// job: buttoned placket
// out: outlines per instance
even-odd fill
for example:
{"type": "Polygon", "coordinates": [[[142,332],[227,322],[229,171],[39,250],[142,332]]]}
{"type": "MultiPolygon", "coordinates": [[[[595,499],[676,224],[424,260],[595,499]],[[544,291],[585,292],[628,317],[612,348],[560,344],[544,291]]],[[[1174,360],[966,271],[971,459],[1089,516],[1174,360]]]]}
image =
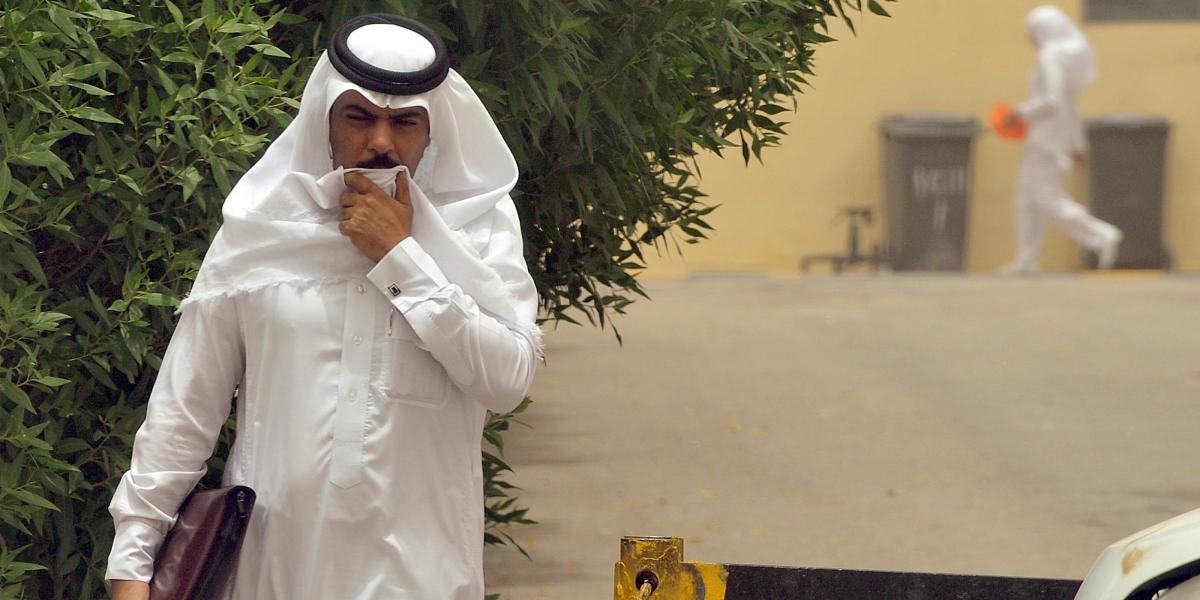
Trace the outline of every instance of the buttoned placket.
{"type": "Polygon", "coordinates": [[[378,293],[364,282],[350,281],[346,289],[346,312],[342,348],[342,356],[336,404],[331,472],[331,482],[345,489],[361,482],[364,459],[364,445],[370,396],[369,383],[373,331],[378,293]]]}

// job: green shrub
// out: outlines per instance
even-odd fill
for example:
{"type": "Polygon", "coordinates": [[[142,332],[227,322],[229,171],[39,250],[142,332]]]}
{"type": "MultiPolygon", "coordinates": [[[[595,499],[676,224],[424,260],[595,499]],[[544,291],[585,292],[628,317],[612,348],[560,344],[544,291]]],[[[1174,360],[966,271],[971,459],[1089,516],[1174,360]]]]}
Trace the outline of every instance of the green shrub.
{"type": "MultiPolygon", "coordinates": [[[[328,32],[349,14],[389,8],[429,21],[445,35],[462,71],[494,113],[522,168],[519,198],[530,263],[548,320],[574,322],[579,314],[600,324],[643,292],[635,279],[645,246],[695,242],[708,228],[693,159],[700,151],[739,147],[745,160],[780,140],[780,115],[804,83],[825,21],[861,9],[861,0],[702,1],[698,0],[545,0],[346,3],[260,0],[7,0],[0,16],[0,491],[0,598],[85,599],[104,596],[101,579],[113,529],[106,506],[128,462],[132,440],[174,321],[173,309],[188,289],[219,220],[223,196],[290,119],[305,77],[328,32]]],[[[484,456],[490,543],[510,542],[503,525],[528,521],[503,480],[502,435],[512,416],[496,416],[484,434],[497,450],[484,456]]],[[[210,483],[220,471],[227,435],[211,464],[210,483]]]]}
{"type": "Polygon", "coordinates": [[[222,197],[292,113],[301,65],[292,66],[266,34],[284,15],[271,1],[247,2],[238,10],[166,2],[9,1],[0,22],[0,66],[4,160],[0,167],[0,381],[5,401],[0,406],[0,533],[0,598],[91,598],[103,593],[101,577],[113,529],[105,508],[120,474],[127,469],[132,436],[144,415],[144,405],[174,320],[173,309],[195,275],[206,245],[218,226],[222,197]]]}

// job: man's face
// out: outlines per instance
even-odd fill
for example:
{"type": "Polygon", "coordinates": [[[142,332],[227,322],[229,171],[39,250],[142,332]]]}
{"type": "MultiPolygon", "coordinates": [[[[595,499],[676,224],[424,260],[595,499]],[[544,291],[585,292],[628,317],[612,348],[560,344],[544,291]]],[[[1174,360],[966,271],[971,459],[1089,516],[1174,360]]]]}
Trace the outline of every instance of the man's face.
{"type": "Polygon", "coordinates": [[[333,167],[390,168],[401,164],[414,172],[429,142],[429,121],[427,111],[421,107],[391,109],[378,107],[356,91],[351,90],[343,93],[334,103],[329,116],[330,140],[333,167]]]}

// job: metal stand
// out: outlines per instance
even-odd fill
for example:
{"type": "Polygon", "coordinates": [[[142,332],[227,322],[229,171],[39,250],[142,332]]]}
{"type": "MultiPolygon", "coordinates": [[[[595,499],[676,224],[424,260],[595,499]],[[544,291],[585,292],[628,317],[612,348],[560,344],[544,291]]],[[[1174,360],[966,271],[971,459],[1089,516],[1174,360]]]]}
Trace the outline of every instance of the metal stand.
{"type": "Polygon", "coordinates": [[[860,226],[869,225],[873,219],[873,208],[869,206],[850,206],[842,209],[838,214],[839,218],[834,220],[836,224],[842,216],[848,220],[847,252],[843,254],[823,254],[809,255],[802,258],[799,268],[806,273],[813,262],[830,262],[833,272],[840,273],[847,267],[862,263],[868,263],[874,270],[882,266],[890,269],[890,260],[877,244],[868,255],[860,251],[860,226]]]}

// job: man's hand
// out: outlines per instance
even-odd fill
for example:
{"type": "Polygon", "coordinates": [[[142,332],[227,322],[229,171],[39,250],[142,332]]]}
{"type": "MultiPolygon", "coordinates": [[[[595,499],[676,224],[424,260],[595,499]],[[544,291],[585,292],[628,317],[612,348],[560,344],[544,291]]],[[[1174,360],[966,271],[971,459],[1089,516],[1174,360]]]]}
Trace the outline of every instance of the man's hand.
{"type": "Polygon", "coordinates": [[[347,173],[343,179],[350,190],[341,195],[342,214],[339,229],[345,235],[349,236],[354,245],[368,257],[377,262],[403,240],[410,236],[413,214],[406,173],[400,172],[397,176],[395,198],[391,197],[360,173],[347,173]]]}
{"type": "Polygon", "coordinates": [[[149,584],[144,582],[128,580],[112,580],[112,596],[113,600],[149,600],[150,594],[150,589],[149,584]]]}

